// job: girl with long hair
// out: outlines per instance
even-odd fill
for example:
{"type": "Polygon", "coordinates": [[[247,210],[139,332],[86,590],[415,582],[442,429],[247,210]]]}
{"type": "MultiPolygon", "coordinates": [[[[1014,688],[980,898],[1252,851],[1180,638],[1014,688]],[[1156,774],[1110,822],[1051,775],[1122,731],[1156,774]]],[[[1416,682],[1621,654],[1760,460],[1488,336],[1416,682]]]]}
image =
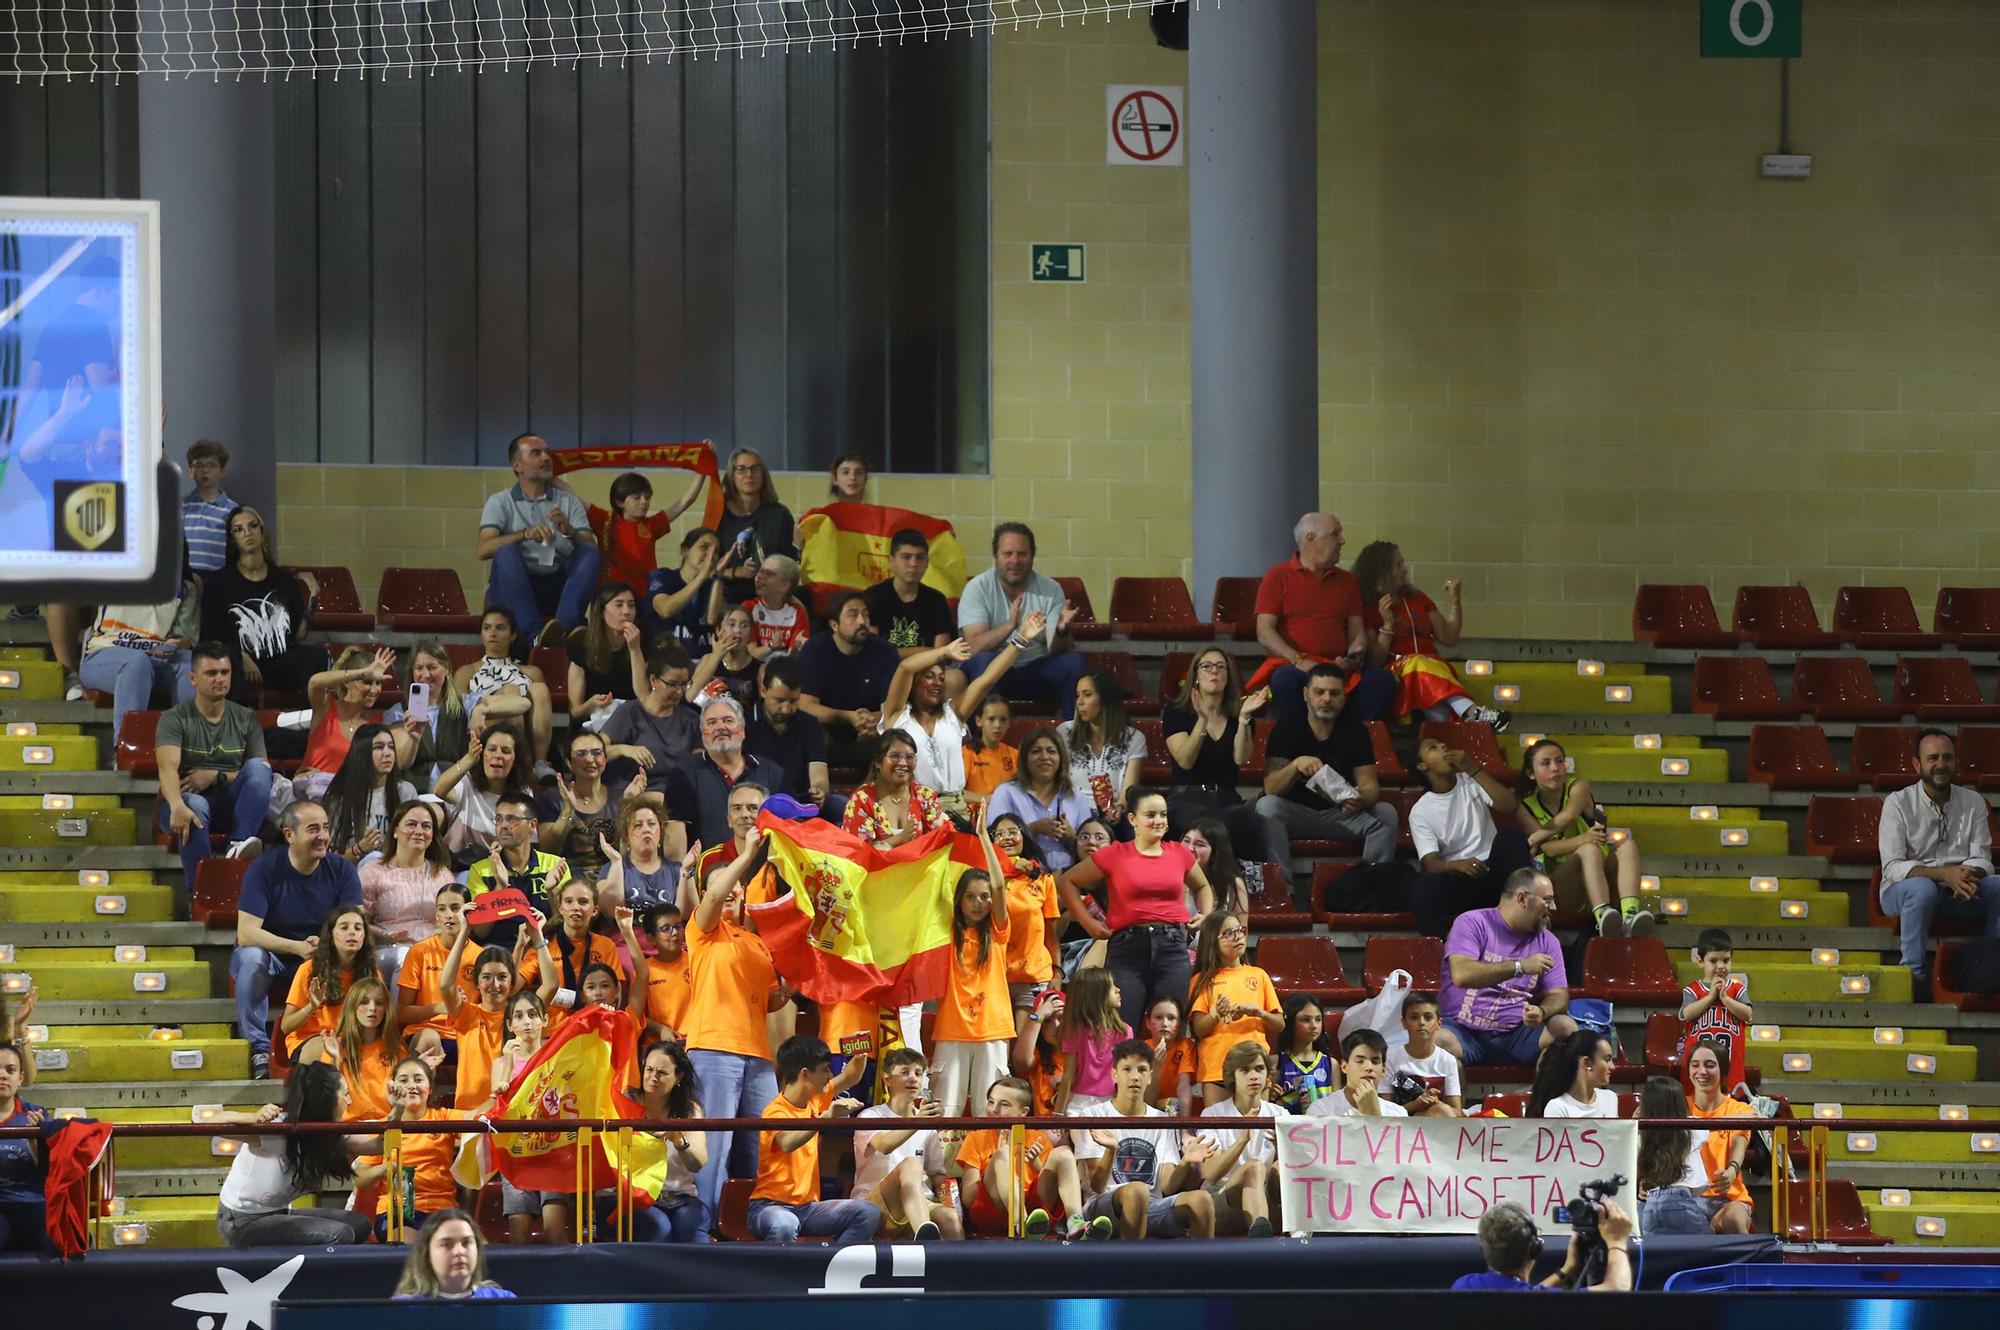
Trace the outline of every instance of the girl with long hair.
{"type": "Polygon", "coordinates": [[[1435,720],[1461,719],[1505,730],[1509,714],[1476,704],[1438,648],[1457,644],[1463,627],[1461,585],[1457,578],[1444,582],[1450,612],[1441,613],[1433,599],[1411,583],[1409,569],[1398,546],[1385,540],[1366,545],[1354,561],[1353,574],[1360,585],[1364,631],[1367,639],[1370,665],[1385,666],[1399,684],[1389,715],[1400,718],[1416,715],[1435,720]]]}
{"type": "MultiPolygon", "coordinates": [[[[440,993],[445,1025],[456,1035],[457,1061],[454,1103],[467,1109],[491,1098],[494,1089],[493,1070],[507,1040],[506,1005],[519,985],[520,962],[532,947],[539,962],[539,982],[534,991],[545,1007],[555,994],[561,974],[542,929],[539,914],[525,920],[514,941],[515,952],[496,946],[476,948],[473,968],[475,1001],[467,1002],[459,983],[441,982],[440,993]]],[[[443,977],[460,974],[471,929],[460,927],[440,967],[443,977]]],[[[418,1055],[442,1057],[440,1041],[429,1031],[415,1043],[418,1055]]]]}
{"type": "MultiPolygon", "coordinates": [[[[371,1226],[368,1217],[348,1208],[292,1208],[295,1199],[353,1183],[353,1159],[378,1146],[371,1138],[322,1134],[271,1135],[247,1133],[224,1135],[239,1146],[218,1196],[217,1229],[230,1248],[344,1245],[366,1242],[371,1226]]],[[[341,1073],[331,1064],[316,1062],[294,1067],[286,1080],[284,1106],[270,1105],[254,1113],[224,1110],[216,1115],[215,1122],[241,1126],[338,1122],[352,1119],[349,1090],[341,1073]]]]}
{"type": "Polygon", "coordinates": [[[1292,1113],[1305,1114],[1315,1101],[1340,1090],[1340,1070],[1327,1045],[1324,1001],[1315,994],[1296,993],[1283,1000],[1283,1029],[1276,1047],[1276,1071],[1271,1097],[1292,1113]]]}
{"type": "Polygon", "coordinates": [[[1003,891],[1006,879],[988,827],[981,821],[977,833],[987,861],[986,870],[967,868],[959,877],[953,897],[952,958],[944,995],[940,998],[932,1052],[932,1090],[944,1116],[955,1116],[970,1103],[970,1113],[982,1110],[986,1088],[1007,1071],[1008,1047],[1017,1032],[1009,996],[1008,959],[1012,920],[1004,897],[996,901],[996,891],[1003,891]]]}
{"type": "Polygon", "coordinates": [[[310,573],[294,573],[277,562],[265,521],[255,509],[239,505],[226,516],[226,556],[222,567],[204,577],[200,599],[201,640],[229,645],[235,674],[231,695],[238,701],[255,700],[266,689],[295,693],[304,691],[311,676],[328,668],[326,647],[305,641],[312,601],[318,594],[317,579],[310,573]]]}
{"type": "Polygon", "coordinates": [[[379,968],[365,912],[359,904],[336,908],[320,928],[314,953],[295,972],[280,1024],[288,1057],[296,1058],[300,1050],[312,1037],[334,1031],[348,988],[363,978],[378,976],[379,968]]]}
{"type": "Polygon", "coordinates": [[[1029,1081],[1033,1100],[1032,1110],[1035,1115],[1050,1115],[1056,1112],[1063,1096],[1062,1087],[1067,1080],[1066,1061],[1062,1048],[1065,1038],[1064,1014],[1067,1001],[1064,991],[1051,989],[1041,995],[1027,1022],[1015,1039],[1010,1055],[1010,1072],[1029,1081]]]}
{"type": "Polygon", "coordinates": [[[917,753],[917,741],[904,731],[893,730],[878,739],[865,782],[855,790],[845,806],[842,819],[843,829],[885,851],[905,844],[948,822],[935,790],[917,783],[914,777],[917,753]]]}
{"type": "MultiPolygon", "coordinates": [[[[633,1212],[634,1241],[700,1244],[709,1242],[709,1215],[698,1197],[696,1180],[708,1157],[705,1132],[668,1128],[656,1133],[667,1149],[667,1172],[651,1207],[633,1212]]],[[[692,1061],[681,1043],[661,1040],[646,1046],[641,1052],[639,1092],[629,1097],[647,1122],[698,1119],[704,1115],[692,1061]]]]}
{"type": "MultiPolygon", "coordinates": [[[[1676,1127],[1647,1127],[1641,1131],[1636,1182],[1640,1198],[1641,1229],[1647,1234],[1708,1234],[1712,1218],[1700,1194],[1708,1188],[1709,1176],[1701,1153],[1709,1132],[1676,1127]]],[[[1687,1099],[1678,1080],[1667,1076],[1650,1076],[1641,1092],[1637,1116],[1643,1119],[1686,1119],[1689,1115],[1687,1099]]]]}
{"type": "MultiPolygon", "coordinates": [[[[46,1149],[28,1139],[10,1138],[0,1142],[0,1194],[9,1198],[0,1202],[0,1252],[49,1250],[45,1194],[46,1149]]],[[[29,1054],[18,1044],[0,1042],[0,1126],[12,1128],[36,1128],[46,1120],[46,1110],[21,1098],[29,1054]]]]}
{"type": "Polygon", "coordinates": [[[571,631],[567,640],[568,664],[568,703],[572,724],[599,727],[620,703],[638,698],[644,690],[646,644],[638,619],[638,597],[631,584],[615,580],[602,583],[594,595],[583,625],[571,631]]]}
{"type": "MultiPolygon", "coordinates": [[[[1018,657],[1019,649],[1008,642],[979,676],[969,681],[955,700],[947,696],[947,667],[971,658],[971,648],[961,637],[941,648],[917,651],[903,658],[892,678],[880,710],[883,732],[898,731],[908,734],[917,747],[916,781],[947,796],[967,792],[965,749],[972,721],[985,699],[1018,657]]],[[[1037,609],[1026,616],[1021,635],[1030,638],[1039,633],[1045,614],[1037,609]]]]}
{"type": "MultiPolygon", "coordinates": [[[[1719,1129],[1712,1128],[1700,1148],[1708,1181],[1700,1196],[1711,1215],[1712,1232],[1739,1234],[1751,1232],[1751,1200],[1743,1172],[1750,1140],[1749,1131],[1719,1129]]],[[[1724,1072],[1728,1065],[1728,1052],[1713,1040],[1698,1041],[1685,1059],[1685,1073],[1693,1091],[1688,1104],[1688,1116],[1706,1118],[1756,1117],[1754,1107],[1725,1093],[1724,1072]]]]}
{"type": "MultiPolygon", "coordinates": [[[[378,1241],[386,1241],[390,1206],[399,1206],[405,1231],[423,1224],[431,1216],[456,1205],[456,1187],[451,1168],[458,1153],[460,1136],[444,1133],[405,1132],[401,1145],[401,1165],[409,1179],[406,1187],[393,1178],[381,1190],[374,1227],[378,1241]]],[[[391,1120],[403,1123],[468,1119],[490,1106],[491,1097],[470,1109],[432,1107],[434,1064],[422,1057],[409,1056],[396,1063],[390,1078],[391,1120]]]]}
{"type": "Polygon", "coordinates": [[[1011,707],[1006,698],[989,692],[971,714],[962,754],[967,800],[983,807],[1000,786],[1013,779],[1018,767],[1018,750],[1005,739],[1012,722],[1011,707]]]}
{"type": "Polygon", "coordinates": [[[1545,1048],[1537,1065],[1527,1111],[1530,1117],[1591,1118],[1618,1118],[1618,1096],[1608,1089],[1617,1058],[1611,1041],[1595,1030],[1579,1029],[1545,1048]]]}
{"type": "Polygon", "coordinates": [[[714,628],[705,653],[694,665],[688,691],[690,696],[705,696],[718,681],[748,713],[757,701],[757,680],[763,662],[750,650],[754,629],[750,611],[742,606],[733,606],[726,610],[714,628]]]}
{"type": "MultiPolygon", "coordinates": [[[[393,678],[395,652],[390,648],[347,647],[330,669],[313,675],[306,686],[313,716],[302,765],[293,782],[296,798],[321,800],[348,754],[354,733],[367,722],[369,713],[375,710],[383,686],[393,678]]],[[[397,731],[395,770],[408,766],[415,753],[415,736],[397,731]]]]}
{"type": "Polygon", "coordinates": [[[1110,970],[1100,967],[1079,969],[1070,979],[1064,991],[1062,1009],[1063,1035],[1060,1047],[1064,1067],[1056,1094],[1055,1113],[1062,1114],[1110,1101],[1114,1087],[1112,1051],[1121,1042],[1132,1037],[1132,1027],[1122,1018],[1120,983],[1110,970]]]}
{"type": "Polygon", "coordinates": [[[546,759],[553,732],[552,695],[542,668],[531,663],[523,664],[516,656],[520,630],[512,610],[491,604],[482,612],[479,629],[482,658],[459,666],[454,673],[455,686],[480,710],[483,723],[503,721],[522,727],[533,744],[531,751],[535,760],[546,759]]]}
{"type": "Polygon", "coordinates": [[[696,527],[685,534],[680,542],[678,567],[656,571],[647,578],[641,612],[649,637],[670,636],[694,659],[707,653],[712,632],[706,618],[710,598],[709,581],[715,570],[719,552],[717,533],[709,527],[696,527]]]}
{"type": "Polygon", "coordinates": [[[1198,1040],[1198,1077],[1206,1105],[1219,1103],[1231,1094],[1223,1069],[1224,1060],[1239,1043],[1248,1042],[1267,1050],[1273,1038],[1285,1029],[1281,1002],[1266,971],[1244,962],[1248,944],[1247,917],[1219,908],[1208,915],[1199,931],[1196,952],[1196,971],[1190,989],[1188,1008],[1193,1035],[1198,1040]]]}
{"type": "Polygon", "coordinates": [[[493,853],[498,799],[507,794],[533,801],[527,777],[529,766],[521,733],[510,726],[496,725],[469,739],[466,753],[440,774],[432,790],[454,813],[445,838],[455,866],[465,869],[493,853]]]}
{"type": "Polygon", "coordinates": [[[301,1047],[298,1060],[302,1064],[330,1063],[340,1071],[347,1088],[351,1111],[345,1116],[357,1120],[382,1120],[391,1106],[387,1085],[390,1070],[402,1054],[402,1041],[395,1019],[388,985],[372,974],[353,983],[342,1000],[334,1030],[314,1036],[301,1047]]]}
{"type": "Polygon", "coordinates": [[[1640,894],[1641,853],[1631,835],[1613,846],[1605,817],[1587,780],[1572,774],[1562,745],[1543,737],[1526,748],[1516,786],[1516,820],[1556,888],[1559,908],[1591,910],[1601,936],[1650,936],[1656,920],[1640,894]]]}
{"type": "Polygon", "coordinates": [[[389,836],[385,852],[363,863],[359,871],[364,912],[382,940],[376,948],[385,981],[394,987],[410,947],[438,933],[436,901],[439,889],[454,880],[442,833],[443,813],[433,804],[410,796],[398,803],[388,818],[389,836]]]}
{"type": "Polygon", "coordinates": [[[995,789],[987,804],[987,819],[1009,812],[1022,818],[1038,845],[1042,862],[1053,872],[1060,874],[1078,861],[1074,841],[1076,829],[1095,812],[1094,804],[1076,793],[1070,776],[1068,750],[1057,728],[1043,724],[1031,729],[1020,744],[1018,765],[1013,779],[995,789]]]}
{"type": "Polygon", "coordinates": [[[1183,833],[1182,842],[1194,855],[1196,863],[1203,871],[1216,895],[1219,908],[1227,908],[1244,918],[1248,917],[1249,891],[1246,879],[1247,871],[1257,869],[1257,865],[1245,866],[1238,860],[1228,828],[1219,818],[1205,816],[1183,833]]]}
{"type": "Polygon", "coordinates": [[[384,724],[368,723],[355,730],[348,752],[328,786],[322,802],[329,817],[332,850],[358,864],[380,856],[387,842],[391,808],[417,796],[415,787],[397,776],[397,746],[394,731],[384,724]]]}
{"type": "Polygon", "coordinates": [[[645,794],[648,774],[642,769],[632,774],[621,791],[614,791],[603,777],[609,760],[609,743],[600,735],[582,727],[571,730],[567,744],[569,779],[557,773],[554,790],[544,790],[537,801],[539,849],[557,854],[569,863],[572,872],[581,875],[602,873],[607,862],[600,848],[600,839],[616,833],[622,805],[645,794]]]}
{"type": "Polygon", "coordinates": [[[422,718],[411,720],[409,703],[398,703],[385,714],[385,721],[410,733],[414,739],[414,753],[408,768],[419,784],[427,788],[434,783],[441,770],[464,751],[474,731],[483,727],[485,714],[474,716],[453,681],[453,671],[447,649],[435,639],[422,639],[412,647],[408,672],[410,685],[422,684],[430,695],[422,718]]]}
{"type": "Polygon", "coordinates": [[[1151,1103],[1171,1115],[1187,1116],[1192,1110],[1194,1076],[1198,1066],[1198,1055],[1194,1040],[1189,1036],[1184,1000],[1168,993],[1156,993],[1147,1008],[1143,1036],[1152,1047],[1157,1070],[1151,1103]]]}
{"type": "Polygon", "coordinates": [[[1075,682],[1074,717],[1056,726],[1067,749],[1072,787],[1078,796],[1115,823],[1125,817],[1127,792],[1137,785],[1147,740],[1126,718],[1123,689],[1108,671],[1085,674],[1075,682]]]}
{"type": "Polygon", "coordinates": [[[1007,977],[1017,1035],[1040,997],[1054,979],[1061,902],[1053,877],[1032,854],[1033,847],[1025,823],[1016,815],[1003,813],[985,825],[991,837],[1005,881],[1005,907],[1008,918],[1007,977]]]}
{"type": "MultiPolygon", "coordinates": [[[[586,879],[572,878],[564,883],[554,903],[561,924],[550,941],[561,975],[555,998],[549,1005],[550,1025],[557,1025],[573,1011],[585,1004],[582,995],[585,968],[597,963],[610,967],[615,980],[618,976],[618,947],[612,939],[592,931],[598,910],[598,887],[586,879]]],[[[523,961],[520,978],[523,985],[535,983],[541,973],[539,952],[523,961]]],[[[628,929],[632,913],[625,909],[624,916],[628,929]]],[[[630,944],[635,955],[639,952],[636,942],[630,944]]]]}
{"type": "Polygon", "coordinates": [[[0,1044],[11,1044],[20,1049],[23,1061],[23,1086],[35,1083],[32,1043],[28,1022],[38,1002],[38,989],[30,986],[10,1012],[6,996],[0,993],[0,1044]]]}
{"type": "MultiPolygon", "coordinates": [[[[511,1085],[520,1071],[543,1048],[551,1022],[547,1009],[537,993],[523,988],[506,1001],[507,1041],[493,1061],[491,1080],[495,1096],[511,1085]]],[[[502,1208],[511,1245],[528,1245],[537,1213],[541,1216],[545,1244],[556,1246],[570,1241],[569,1221],[574,1196],[558,1192],[519,1189],[502,1175],[502,1208]]]]}

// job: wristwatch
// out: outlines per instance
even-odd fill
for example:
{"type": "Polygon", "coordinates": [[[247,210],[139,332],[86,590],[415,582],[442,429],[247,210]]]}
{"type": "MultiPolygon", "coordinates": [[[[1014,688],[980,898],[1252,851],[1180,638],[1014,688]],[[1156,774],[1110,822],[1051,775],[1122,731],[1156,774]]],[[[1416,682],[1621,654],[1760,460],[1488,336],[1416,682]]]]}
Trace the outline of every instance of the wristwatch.
{"type": "Polygon", "coordinates": [[[1514,977],[1523,977],[1525,973],[1523,962],[1517,958],[1514,962],[1514,977]]]}

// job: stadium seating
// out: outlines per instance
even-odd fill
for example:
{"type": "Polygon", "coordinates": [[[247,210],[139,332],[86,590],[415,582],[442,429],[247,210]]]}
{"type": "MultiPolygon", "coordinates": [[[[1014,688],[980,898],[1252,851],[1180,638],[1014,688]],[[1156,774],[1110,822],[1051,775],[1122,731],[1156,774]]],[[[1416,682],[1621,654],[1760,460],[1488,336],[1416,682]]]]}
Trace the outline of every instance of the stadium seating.
{"type": "Polygon", "coordinates": [[[1878,861],[1878,833],[1882,801],[1871,797],[1814,796],[1809,803],[1805,823],[1806,850],[1808,854],[1821,855],[1838,864],[1870,864],[1878,861]]]}
{"type": "Polygon", "coordinates": [[[1593,938],[1586,944],[1583,971],[1575,990],[1581,995],[1610,999],[1617,1002],[1643,1006],[1677,1006],[1681,986],[1663,944],[1657,938],[1593,938]]]}
{"type": "Polygon", "coordinates": [[[1281,997],[1303,992],[1315,994],[1330,1002],[1350,1004],[1366,995],[1346,979],[1334,939],[1324,934],[1270,936],[1261,938],[1256,943],[1256,964],[1268,974],[1281,997]]]}
{"type": "Polygon", "coordinates": [[[1651,1070],[1673,1075],[1678,1078],[1681,1070],[1681,1048],[1685,1030],[1676,1011],[1656,1011],[1649,1013],[1644,1029],[1643,1058],[1645,1065],[1651,1070]]]}
{"type": "Polygon", "coordinates": [[[1753,726],[1749,742],[1747,763],[1750,779],[1778,790],[1843,791],[1855,788],[1855,778],[1835,765],[1824,731],[1817,725],[1799,726],[1760,724],[1753,726]]]}
{"type": "Polygon", "coordinates": [[[480,616],[469,611],[466,598],[455,571],[448,568],[419,568],[393,567],[384,570],[378,591],[377,620],[385,628],[397,631],[432,634],[476,633],[480,616]]]}
{"type": "Polygon", "coordinates": [[[1943,644],[1943,636],[1922,630],[1908,590],[1900,586],[1844,586],[1837,590],[1833,613],[1833,630],[1838,636],[1862,650],[1935,650],[1943,644]]]}
{"type": "Polygon", "coordinates": [[[1162,706],[1172,704],[1178,698],[1195,655],[1195,651],[1179,650],[1170,650],[1163,655],[1160,666],[1157,696],[1162,706]]]}
{"type": "Polygon", "coordinates": [[[1857,781],[1880,791],[1892,791],[1914,783],[1916,779],[1912,764],[1918,726],[1869,727],[1856,726],[1850,752],[1850,768],[1857,781]]]}
{"type": "Polygon", "coordinates": [[[1922,722],[1982,720],[2000,720],[2000,705],[1990,704],[1981,696],[1969,662],[1961,656],[1936,656],[1932,657],[1905,657],[1898,660],[1894,677],[1894,698],[1922,722]]]}
{"type": "Polygon", "coordinates": [[[1956,737],[1957,779],[1961,783],[1975,784],[1981,792],[2000,792],[2000,728],[1992,727],[1967,726],[1959,730],[1956,737]]]}
{"type": "Polygon", "coordinates": [[[1792,701],[1818,721],[1893,721],[1905,714],[1902,705],[1883,702],[1867,662],[1853,655],[1836,656],[1800,656],[1796,662],[1792,682],[1792,701]]]}
{"type": "Polygon", "coordinates": [[[375,626],[375,618],[363,605],[349,569],[338,566],[294,566],[291,570],[294,574],[311,573],[318,582],[318,596],[311,609],[310,626],[313,631],[323,633],[370,632],[375,626]]]}
{"type": "Polygon", "coordinates": [[[1442,741],[1449,748],[1460,751],[1497,779],[1510,783],[1518,773],[1501,752],[1491,726],[1463,721],[1423,721],[1419,729],[1419,743],[1430,740],[1442,741]]]}
{"type": "Polygon", "coordinates": [[[1175,641],[1211,639],[1215,635],[1213,627],[1200,621],[1195,614],[1192,599],[1185,583],[1178,577],[1118,577],[1112,584],[1111,615],[1114,631],[1136,641],[1157,640],[1175,641]]]}
{"type": "Polygon", "coordinates": [[[1992,995],[1969,993],[1963,990],[1959,967],[1960,956],[1965,944],[1962,940],[1946,940],[1938,943],[1933,965],[1933,994],[1939,1002],[1947,1002],[1965,1012],[2000,1012],[2000,994],[1992,995]]]}
{"type": "Polygon", "coordinates": [[[1933,628],[1962,650],[1992,651],[2000,649],[2000,587],[1944,587],[1938,591],[1935,603],[1933,628]]]}
{"type": "Polygon", "coordinates": [[[1696,659],[1693,673],[1692,707],[1699,714],[1712,716],[1719,720],[1791,720],[1799,716],[1804,708],[1779,696],[1768,665],[1760,656],[1731,657],[1703,656],[1696,659]]]}
{"type": "Polygon", "coordinates": [[[1645,584],[1639,587],[1635,596],[1632,625],[1634,639],[1665,649],[1733,648],[1740,642],[1739,634],[1721,627],[1707,587],[1699,585],[1645,584]]]}
{"type": "Polygon", "coordinates": [[[1387,723],[1379,720],[1368,721],[1378,782],[1383,787],[1401,786],[1416,783],[1414,773],[1407,767],[1395,747],[1392,733],[1387,723]]]}
{"type": "Polygon", "coordinates": [[[1109,640],[1114,634],[1113,626],[1108,622],[1100,622],[1096,618],[1088,590],[1081,577],[1059,576],[1054,579],[1059,583],[1070,604],[1076,607],[1077,612],[1072,622],[1070,636],[1076,642],[1092,642],[1109,640]]]}
{"type": "Polygon", "coordinates": [[[1840,637],[1822,629],[1809,592],[1803,586],[1748,586],[1737,589],[1732,626],[1744,640],[1759,648],[1804,650],[1827,649],[1841,645],[1840,637]]]}
{"type": "Polygon", "coordinates": [[[1254,577],[1220,577],[1216,583],[1210,619],[1218,636],[1227,636],[1241,642],[1256,641],[1255,600],[1262,578],[1254,577]]]}
{"type": "Polygon", "coordinates": [[[1367,942],[1363,970],[1363,985],[1371,994],[1379,991],[1393,970],[1402,969],[1412,977],[1412,990],[1435,990],[1441,985],[1444,971],[1444,942],[1440,939],[1421,936],[1371,936],[1367,942]]]}
{"type": "Polygon", "coordinates": [[[1286,874],[1278,864],[1265,862],[1258,880],[1249,892],[1250,918],[1248,922],[1253,935],[1287,932],[1305,932],[1312,929],[1315,917],[1310,911],[1298,909],[1290,897],[1286,874]]]}
{"type": "Polygon", "coordinates": [[[1161,709],[1160,702],[1146,694],[1132,656],[1124,651],[1089,651],[1083,653],[1090,671],[1106,673],[1116,682],[1124,696],[1124,706],[1128,716],[1157,716],[1161,709]]]}
{"type": "Polygon", "coordinates": [[[218,858],[202,861],[192,890],[191,915],[194,921],[210,928],[221,929],[235,929],[237,906],[243,880],[251,864],[249,859],[218,858]]]}
{"type": "Polygon", "coordinates": [[[1321,861],[1315,866],[1310,886],[1310,898],[1315,918],[1331,930],[1363,932],[1413,930],[1417,924],[1415,914],[1408,912],[1335,912],[1328,904],[1333,885],[1340,876],[1355,866],[1352,862],[1321,861]]]}

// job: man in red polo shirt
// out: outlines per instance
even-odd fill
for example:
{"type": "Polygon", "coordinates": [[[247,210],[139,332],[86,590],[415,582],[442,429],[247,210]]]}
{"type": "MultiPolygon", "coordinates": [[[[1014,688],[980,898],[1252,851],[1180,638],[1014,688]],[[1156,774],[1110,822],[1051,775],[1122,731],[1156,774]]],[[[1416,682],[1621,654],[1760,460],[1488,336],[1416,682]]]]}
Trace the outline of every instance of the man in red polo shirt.
{"type": "Polygon", "coordinates": [[[1250,690],[1268,683],[1278,706],[1288,714],[1303,714],[1306,670],[1319,661],[1333,662],[1349,673],[1348,710],[1364,720],[1377,718],[1395,694],[1395,678],[1379,667],[1363,668],[1368,656],[1360,586],[1354,575],[1338,566],[1344,544],[1342,523],[1334,514],[1315,512],[1303,515],[1293,527],[1297,555],[1266,570],[1255,601],[1257,639],[1272,655],[1249,680],[1250,690]]]}

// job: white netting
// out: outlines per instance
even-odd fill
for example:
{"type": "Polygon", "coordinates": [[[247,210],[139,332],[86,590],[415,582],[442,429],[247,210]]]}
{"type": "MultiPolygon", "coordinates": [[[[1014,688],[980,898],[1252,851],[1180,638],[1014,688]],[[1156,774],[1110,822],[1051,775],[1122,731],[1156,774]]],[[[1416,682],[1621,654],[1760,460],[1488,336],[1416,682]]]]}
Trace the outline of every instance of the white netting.
{"type": "Polygon", "coordinates": [[[943,0],[468,0],[334,0],[330,3],[202,3],[198,0],[0,0],[0,76],[35,79],[100,77],[130,74],[235,76],[411,73],[444,69],[520,69],[540,65],[600,64],[896,43],[985,29],[1074,22],[1155,8],[1154,0],[989,0],[985,3],[948,3],[943,0]]]}

